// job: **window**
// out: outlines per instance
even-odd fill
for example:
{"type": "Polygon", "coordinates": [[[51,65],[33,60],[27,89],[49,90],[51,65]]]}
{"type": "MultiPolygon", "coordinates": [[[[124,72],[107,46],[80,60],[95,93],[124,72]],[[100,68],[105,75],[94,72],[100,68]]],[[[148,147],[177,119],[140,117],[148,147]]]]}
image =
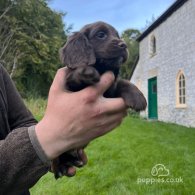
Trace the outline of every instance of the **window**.
{"type": "Polygon", "coordinates": [[[179,107],[186,107],[186,82],[185,77],[183,71],[180,70],[177,76],[176,83],[176,91],[177,89],[176,98],[177,98],[176,102],[176,106],[179,107]]]}
{"type": "Polygon", "coordinates": [[[150,39],[150,43],[149,48],[150,46],[150,55],[151,57],[155,55],[156,53],[156,39],[154,35],[152,35],[150,39]]]}
{"type": "Polygon", "coordinates": [[[155,94],[157,93],[157,84],[155,83],[152,87],[152,93],[155,94]]]}

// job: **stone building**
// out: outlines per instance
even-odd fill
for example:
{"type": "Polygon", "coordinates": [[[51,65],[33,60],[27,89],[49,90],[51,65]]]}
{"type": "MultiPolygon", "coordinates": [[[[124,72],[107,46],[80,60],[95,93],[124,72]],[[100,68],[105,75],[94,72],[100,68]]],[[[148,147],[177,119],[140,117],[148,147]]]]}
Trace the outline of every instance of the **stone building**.
{"type": "Polygon", "coordinates": [[[177,0],[150,26],[144,31],[138,39],[140,47],[139,55],[139,59],[134,68],[131,78],[131,82],[138,86],[138,87],[144,94],[148,102],[148,109],[140,114],[150,119],[157,119],[161,121],[170,122],[179,124],[191,127],[195,127],[195,0],[177,0]]]}

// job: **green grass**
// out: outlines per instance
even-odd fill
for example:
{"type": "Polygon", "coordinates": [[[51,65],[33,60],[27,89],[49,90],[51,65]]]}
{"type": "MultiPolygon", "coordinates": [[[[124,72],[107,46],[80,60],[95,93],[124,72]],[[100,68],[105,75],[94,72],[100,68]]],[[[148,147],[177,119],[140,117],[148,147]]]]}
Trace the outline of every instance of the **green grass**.
{"type": "Polygon", "coordinates": [[[25,104],[34,115],[35,117],[38,121],[43,117],[46,107],[46,101],[44,99],[40,98],[35,99],[33,98],[28,98],[30,99],[25,99],[24,102],[25,104]]]}
{"type": "Polygon", "coordinates": [[[168,124],[160,122],[150,122],[134,118],[128,117],[124,120],[123,124],[114,131],[103,137],[99,138],[90,144],[86,150],[88,156],[89,162],[84,168],[78,169],[76,176],[71,178],[64,177],[56,181],[51,173],[45,174],[40,180],[31,190],[31,195],[60,195],[64,194],[69,195],[113,195],[156,194],[160,195],[169,194],[195,194],[195,128],[188,128],[172,124],[168,124]],[[160,163],[163,164],[170,170],[170,175],[165,177],[160,177],[160,179],[174,178],[182,178],[184,182],[176,183],[158,183],[156,182],[152,184],[140,183],[136,182],[139,178],[153,180],[158,178],[151,175],[151,170],[153,166],[160,163]]]}

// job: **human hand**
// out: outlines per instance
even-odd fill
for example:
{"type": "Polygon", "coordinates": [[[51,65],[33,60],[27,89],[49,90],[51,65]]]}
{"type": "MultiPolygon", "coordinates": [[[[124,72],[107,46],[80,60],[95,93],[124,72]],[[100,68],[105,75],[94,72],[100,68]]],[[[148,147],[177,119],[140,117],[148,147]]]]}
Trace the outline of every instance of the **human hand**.
{"type": "Polygon", "coordinates": [[[65,82],[65,76],[67,71],[66,67],[61,69],[59,69],[55,77],[49,92],[48,102],[45,114],[42,120],[36,125],[35,130],[39,141],[42,147],[49,159],[53,159],[57,157],[61,154],[67,151],[77,148],[81,148],[88,143],[94,139],[103,135],[109,132],[116,127],[121,123],[124,116],[126,116],[126,107],[124,102],[122,98],[104,98],[103,96],[104,92],[108,89],[114,80],[113,74],[108,72],[102,75],[99,83],[93,86],[88,87],[80,91],[72,93],[64,90],[65,82]]]}

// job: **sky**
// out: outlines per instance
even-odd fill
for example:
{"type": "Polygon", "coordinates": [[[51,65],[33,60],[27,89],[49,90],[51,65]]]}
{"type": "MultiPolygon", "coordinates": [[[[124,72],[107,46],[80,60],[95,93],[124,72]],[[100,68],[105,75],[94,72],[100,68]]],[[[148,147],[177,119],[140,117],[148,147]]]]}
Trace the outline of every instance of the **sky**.
{"type": "Polygon", "coordinates": [[[125,30],[129,28],[134,28],[142,31],[146,25],[147,21],[151,21],[152,17],[157,18],[168,8],[176,1],[174,0],[51,0],[49,5],[53,10],[65,12],[68,14],[64,18],[64,22],[68,25],[73,25],[72,31],[79,31],[84,25],[98,21],[103,21],[108,23],[115,27],[120,33],[125,30]]]}

